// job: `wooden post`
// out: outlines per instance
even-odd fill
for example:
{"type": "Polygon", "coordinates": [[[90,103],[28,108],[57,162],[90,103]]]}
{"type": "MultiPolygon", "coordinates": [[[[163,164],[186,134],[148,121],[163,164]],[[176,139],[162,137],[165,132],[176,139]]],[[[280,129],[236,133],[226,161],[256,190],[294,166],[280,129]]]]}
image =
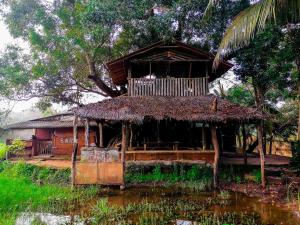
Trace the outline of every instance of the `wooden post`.
{"type": "Polygon", "coordinates": [[[89,121],[88,117],[85,121],[85,147],[89,147],[90,145],[90,138],[89,125],[89,121]]]}
{"type": "Polygon", "coordinates": [[[99,122],[98,126],[99,132],[99,147],[103,147],[103,122],[99,122]]]}
{"type": "Polygon", "coordinates": [[[202,132],[202,147],[203,151],[207,149],[206,136],[206,131],[203,123],[202,132]]]}
{"type": "Polygon", "coordinates": [[[123,183],[120,187],[120,188],[122,191],[125,187],[125,177],[126,161],[125,154],[127,146],[127,124],[128,123],[124,122],[122,124],[122,134],[121,151],[121,160],[123,167],[123,183]]]}
{"type": "Polygon", "coordinates": [[[132,150],[133,133],[132,124],[132,123],[130,123],[129,128],[130,133],[129,144],[129,149],[132,150]]]}
{"type": "MultiPolygon", "coordinates": [[[[214,126],[212,126],[211,129],[212,142],[215,154],[214,157],[214,166],[213,170],[214,176],[214,188],[217,188],[218,186],[218,171],[219,163],[220,153],[220,149],[218,141],[217,132],[217,128],[214,126]]],[[[210,110],[211,110],[211,113],[213,113],[217,112],[217,108],[218,100],[216,96],[212,103],[210,110]]]]}
{"type": "Polygon", "coordinates": [[[217,135],[217,131],[216,127],[211,127],[211,132],[213,147],[215,152],[214,159],[214,165],[213,169],[214,179],[214,188],[217,188],[218,186],[218,170],[219,164],[220,152],[218,140],[217,135]]]}
{"type": "Polygon", "coordinates": [[[260,156],[261,172],[261,180],[262,186],[265,190],[266,185],[265,174],[265,161],[263,149],[263,132],[262,123],[259,123],[257,126],[257,133],[258,145],[258,149],[260,156]]]}
{"type": "Polygon", "coordinates": [[[192,63],[190,61],[189,66],[189,72],[188,77],[191,78],[192,67],[192,63]]]}
{"type": "Polygon", "coordinates": [[[73,189],[76,183],[75,176],[76,178],[76,163],[78,148],[78,118],[75,114],[73,124],[73,144],[72,161],[72,185],[73,189]]]}
{"type": "Polygon", "coordinates": [[[246,149],[247,139],[246,135],[245,124],[242,124],[242,133],[243,139],[242,148],[244,156],[244,163],[247,167],[247,153],[246,149]]]}

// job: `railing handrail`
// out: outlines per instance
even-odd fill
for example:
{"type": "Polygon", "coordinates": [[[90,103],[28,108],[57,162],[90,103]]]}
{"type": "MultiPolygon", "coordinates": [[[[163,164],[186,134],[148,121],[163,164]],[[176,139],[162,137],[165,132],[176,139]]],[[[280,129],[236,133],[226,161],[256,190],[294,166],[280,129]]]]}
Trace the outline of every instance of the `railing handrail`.
{"type": "Polygon", "coordinates": [[[188,78],[180,78],[169,77],[165,78],[128,78],[128,95],[131,96],[198,96],[207,94],[208,90],[208,77],[188,78]]]}

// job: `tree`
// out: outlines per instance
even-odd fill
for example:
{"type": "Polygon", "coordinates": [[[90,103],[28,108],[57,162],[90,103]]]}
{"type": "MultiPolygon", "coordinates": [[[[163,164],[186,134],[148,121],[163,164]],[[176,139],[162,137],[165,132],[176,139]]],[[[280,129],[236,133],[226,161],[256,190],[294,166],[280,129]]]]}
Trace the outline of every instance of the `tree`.
{"type": "MultiPolygon", "coordinates": [[[[298,93],[297,92],[298,104],[300,107],[300,54],[299,56],[300,48],[300,34],[298,25],[300,18],[300,0],[260,0],[238,14],[227,29],[219,47],[214,64],[215,68],[218,64],[220,58],[234,50],[236,50],[244,46],[248,45],[255,35],[264,29],[267,22],[271,21],[273,20],[290,34],[294,49],[295,54],[294,61],[297,73],[295,74],[298,93]]],[[[214,5],[220,4],[220,0],[210,0],[206,12],[207,16],[214,5]]],[[[300,140],[300,111],[299,109],[298,124],[298,140],[300,140]]]]}
{"type": "Polygon", "coordinates": [[[182,0],[161,1],[157,0],[107,0],[101,1],[93,0],[89,1],[77,0],[59,0],[52,3],[39,0],[10,0],[0,3],[3,9],[2,14],[12,36],[16,38],[20,38],[29,45],[29,50],[18,47],[9,46],[0,58],[0,79],[4,82],[0,86],[0,95],[16,100],[24,100],[34,97],[40,97],[45,103],[60,102],[72,104],[82,104],[81,99],[85,93],[92,93],[98,96],[113,97],[120,95],[125,91],[127,87],[117,87],[113,85],[107,71],[105,63],[112,59],[125,54],[133,50],[163,39],[177,38],[192,44],[200,37],[203,42],[201,47],[210,50],[216,49],[219,41],[232,16],[249,4],[247,0],[238,1],[223,0],[225,8],[218,8],[213,11],[214,19],[203,24],[200,20],[204,12],[208,0],[192,0],[187,2],[182,0]]]}

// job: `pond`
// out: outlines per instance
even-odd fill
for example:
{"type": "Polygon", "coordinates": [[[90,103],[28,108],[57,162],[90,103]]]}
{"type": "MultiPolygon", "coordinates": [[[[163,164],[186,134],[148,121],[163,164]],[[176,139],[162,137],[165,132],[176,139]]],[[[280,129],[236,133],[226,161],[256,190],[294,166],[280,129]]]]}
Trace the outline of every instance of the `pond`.
{"type": "Polygon", "coordinates": [[[21,214],[16,223],[17,225],[46,224],[50,225],[63,224],[74,224],[78,225],[93,224],[172,224],[180,225],[213,224],[243,224],[248,225],[253,224],[276,224],[293,225],[300,224],[300,219],[299,215],[272,205],[261,202],[258,198],[251,198],[242,194],[225,192],[190,192],[182,189],[154,187],[142,187],[138,188],[129,188],[123,191],[116,189],[107,189],[102,192],[100,196],[70,211],[66,211],[64,215],[56,215],[48,213],[25,213],[21,214]]]}

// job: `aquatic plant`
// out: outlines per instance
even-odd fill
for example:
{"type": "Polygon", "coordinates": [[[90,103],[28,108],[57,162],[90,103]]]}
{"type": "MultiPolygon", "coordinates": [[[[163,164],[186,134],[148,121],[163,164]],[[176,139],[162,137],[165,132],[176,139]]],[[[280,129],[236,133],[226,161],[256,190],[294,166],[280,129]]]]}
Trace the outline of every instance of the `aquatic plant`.
{"type": "Polygon", "coordinates": [[[219,198],[224,199],[229,199],[230,197],[230,195],[229,191],[224,190],[220,191],[219,196],[218,194],[219,198]]]}
{"type": "Polygon", "coordinates": [[[208,197],[200,202],[187,200],[169,198],[159,201],[152,202],[144,201],[137,203],[131,203],[124,207],[113,206],[109,206],[107,199],[102,199],[100,203],[97,203],[93,211],[94,213],[90,222],[92,224],[126,224],[157,225],[173,224],[176,218],[180,218],[187,221],[189,220],[195,222],[192,224],[205,224],[209,225],[220,224],[236,224],[249,225],[260,224],[260,217],[255,214],[233,213],[229,213],[219,214],[209,213],[208,209],[213,206],[224,204],[218,195],[216,198],[212,198],[208,197]]]}

